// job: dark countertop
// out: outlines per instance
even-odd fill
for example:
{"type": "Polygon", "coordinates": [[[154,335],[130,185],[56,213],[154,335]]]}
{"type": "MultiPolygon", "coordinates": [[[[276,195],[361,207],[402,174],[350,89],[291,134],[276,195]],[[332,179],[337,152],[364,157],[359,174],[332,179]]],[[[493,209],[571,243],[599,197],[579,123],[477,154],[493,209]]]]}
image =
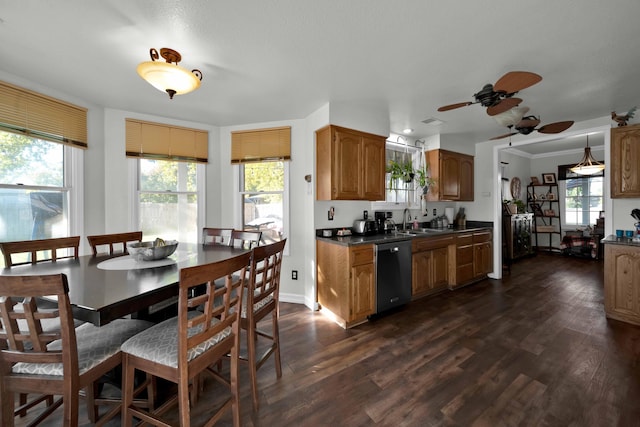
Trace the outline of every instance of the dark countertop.
{"type": "Polygon", "coordinates": [[[410,234],[404,234],[400,232],[394,233],[380,234],[364,236],[360,235],[326,237],[316,236],[316,240],[319,240],[345,246],[348,246],[364,244],[370,244],[387,243],[397,241],[405,241],[417,238],[429,238],[447,235],[491,229],[491,227],[468,227],[463,229],[442,229],[442,230],[424,233],[410,234]]]}
{"type": "Polygon", "coordinates": [[[601,240],[601,243],[606,244],[611,244],[629,246],[633,246],[640,247],[640,240],[633,239],[625,237],[617,237],[614,235],[610,235],[605,238],[601,240]]]}

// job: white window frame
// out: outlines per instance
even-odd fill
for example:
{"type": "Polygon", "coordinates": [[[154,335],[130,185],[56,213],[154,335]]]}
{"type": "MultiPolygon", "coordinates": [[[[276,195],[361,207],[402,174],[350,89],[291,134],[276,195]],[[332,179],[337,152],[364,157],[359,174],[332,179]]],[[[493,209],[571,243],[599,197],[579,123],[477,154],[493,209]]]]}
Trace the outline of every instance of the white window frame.
{"type": "MultiPolygon", "coordinates": [[[[243,222],[242,197],[241,186],[241,165],[234,165],[234,180],[236,184],[236,190],[234,193],[234,212],[234,228],[238,229],[242,229],[244,225],[243,222]]],[[[290,227],[290,202],[289,198],[290,188],[289,184],[290,162],[288,161],[283,161],[284,167],[284,178],[283,201],[283,239],[288,238],[290,227]]],[[[286,244],[283,255],[289,256],[289,244],[286,244]]]]}
{"type": "MultiPolygon", "coordinates": [[[[131,209],[130,210],[129,229],[139,229],[139,194],[145,192],[139,190],[139,184],[140,180],[139,173],[139,159],[129,158],[129,175],[131,183],[129,197],[131,209]]],[[[204,227],[206,215],[206,174],[205,165],[201,163],[197,163],[196,168],[197,190],[196,188],[197,206],[197,242],[200,243],[201,237],[201,231],[204,227]]],[[[169,192],[172,194],[180,194],[183,192],[169,192]]]]}
{"type": "MultiPolygon", "coordinates": [[[[408,202],[397,202],[391,197],[390,199],[391,192],[387,190],[389,178],[389,174],[385,172],[385,182],[384,184],[386,201],[373,201],[371,204],[371,208],[375,210],[394,210],[407,208],[412,209],[422,209],[420,196],[421,192],[414,181],[410,184],[415,187],[411,190],[412,196],[408,202]]],[[[385,147],[385,159],[387,158],[386,151],[409,152],[412,156],[414,165],[414,169],[421,153],[421,149],[415,146],[400,144],[387,140],[385,147]]],[[[391,190],[394,191],[407,191],[405,190],[391,190]]],[[[385,161],[385,169],[386,167],[386,159],[385,161]]]]}
{"type": "Polygon", "coordinates": [[[68,223],[67,236],[82,235],[84,231],[84,213],[83,204],[84,180],[83,182],[84,170],[83,166],[84,160],[84,150],[67,146],[63,146],[63,174],[64,185],[61,187],[45,186],[8,184],[0,184],[0,188],[27,190],[62,191],[67,193],[68,199],[68,223]]]}
{"type": "MultiPolygon", "coordinates": [[[[570,223],[566,222],[567,214],[567,197],[566,193],[567,189],[567,180],[561,180],[561,185],[559,186],[559,190],[562,195],[561,202],[563,206],[561,207],[563,215],[561,219],[562,221],[562,226],[566,228],[575,227],[585,227],[591,225],[595,225],[590,222],[586,224],[580,223],[570,223]]],[[[602,180],[603,189],[601,197],[602,199],[602,210],[605,210],[605,192],[606,192],[604,176],[586,176],[581,179],[601,178],[602,180]]],[[[587,195],[582,197],[587,197],[587,199],[591,199],[591,196],[587,195]]],[[[582,213],[583,218],[585,210],[583,208],[582,213]]]]}

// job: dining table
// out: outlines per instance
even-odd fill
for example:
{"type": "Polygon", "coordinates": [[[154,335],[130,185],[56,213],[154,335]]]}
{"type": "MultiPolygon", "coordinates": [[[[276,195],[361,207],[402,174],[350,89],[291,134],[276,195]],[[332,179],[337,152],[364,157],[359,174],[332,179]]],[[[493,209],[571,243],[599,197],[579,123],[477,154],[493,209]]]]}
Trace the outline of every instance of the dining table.
{"type": "Polygon", "coordinates": [[[175,252],[167,258],[150,261],[137,260],[127,254],[109,255],[87,255],[50,262],[20,265],[0,270],[0,275],[42,275],[63,273],[67,276],[69,287],[69,296],[72,306],[74,318],[101,326],[121,317],[145,312],[155,305],[161,305],[167,301],[176,300],[179,289],[179,273],[182,268],[197,266],[226,260],[247,252],[247,249],[218,245],[208,245],[180,242],[175,252]]]}

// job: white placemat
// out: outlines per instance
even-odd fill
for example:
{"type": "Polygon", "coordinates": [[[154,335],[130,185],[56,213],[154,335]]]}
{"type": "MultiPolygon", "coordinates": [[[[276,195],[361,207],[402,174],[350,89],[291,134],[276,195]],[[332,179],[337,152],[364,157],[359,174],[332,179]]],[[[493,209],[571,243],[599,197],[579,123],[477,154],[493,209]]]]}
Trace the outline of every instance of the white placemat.
{"type": "Polygon", "coordinates": [[[145,269],[170,265],[175,264],[182,260],[188,259],[191,254],[187,252],[177,251],[169,257],[163,259],[151,261],[138,261],[129,256],[124,256],[113,258],[101,262],[96,266],[100,269],[105,270],[126,270],[145,269]]]}

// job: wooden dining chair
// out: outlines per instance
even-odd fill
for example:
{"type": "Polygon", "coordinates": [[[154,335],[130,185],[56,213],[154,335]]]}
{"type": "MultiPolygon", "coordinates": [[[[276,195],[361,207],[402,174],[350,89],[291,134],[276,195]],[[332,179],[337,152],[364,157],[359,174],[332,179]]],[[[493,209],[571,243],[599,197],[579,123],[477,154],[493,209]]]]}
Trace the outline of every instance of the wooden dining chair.
{"type": "Polygon", "coordinates": [[[206,245],[229,245],[233,229],[231,228],[220,228],[204,227],[202,237],[202,243],[206,245]]]}
{"type": "Polygon", "coordinates": [[[256,246],[259,246],[262,235],[262,231],[254,231],[236,230],[234,229],[231,234],[231,238],[228,246],[242,247],[240,248],[251,249],[256,246]]]}
{"type": "Polygon", "coordinates": [[[141,320],[119,319],[100,328],[88,323],[74,329],[67,279],[64,274],[35,276],[0,276],[0,318],[2,326],[0,330],[0,384],[2,408],[0,426],[14,426],[14,417],[22,408],[15,409],[15,393],[32,393],[62,396],[53,405],[47,406],[34,422],[40,422],[63,404],[63,425],[68,426],[78,426],[79,390],[86,389],[88,415],[91,422],[101,425],[121,411],[119,405],[114,406],[98,420],[98,402],[95,398],[96,381],[120,364],[122,355],[120,347],[125,340],[149,327],[151,323],[141,320]],[[57,307],[46,309],[38,308],[35,299],[50,295],[57,299],[57,307]],[[43,331],[42,323],[45,319],[59,322],[56,332],[43,331]]]}
{"type": "Polygon", "coordinates": [[[281,265],[286,239],[269,245],[255,247],[252,251],[252,257],[246,294],[244,294],[240,321],[241,329],[246,330],[247,344],[247,357],[239,359],[247,363],[249,367],[253,403],[254,411],[258,410],[259,405],[257,385],[257,371],[273,353],[274,354],[276,374],[278,378],[282,376],[278,320],[279,316],[279,292],[281,265]],[[257,342],[260,337],[270,341],[270,346],[259,358],[257,354],[257,342]],[[271,333],[258,328],[258,323],[271,314],[271,333]]]}
{"type": "Polygon", "coordinates": [[[0,249],[4,256],[4,261],[6,267],[32,263],[33,264],[44,261],[50,261],[54,262],[59,259],[68,258],[78,258],[80,236],[34,240],[5,242],[0,242],[0,249]],[[31,255],[31,260],[23,261],[13,262],[12,255],[26,253],[31,255]],[[59,254],[57,250],[71,249],[72,253],[59,254]],[[40,258],[37,257],[40,253],[40,258]]]}
{"type": "Polygon", "coordinates": [[[143,231],[137,231],[133,232],[129,232],[98,235],[87,236],[88,241],[94,256],[98,255],[98,251],[99,247],[108,246],[109,250],[109,255],[114,255],[114,244],[116,250],[119,244],[123,246],[121,252],[128,255],[127,242],[142,242],[143,231]]]}
{"type": "Polygon", "coordinates": [[[122,426],[131,426],[132,416],[157,426],[167,426],[160,417],[165,410],[177,403],[179,407],[180,426],[188,427],[191,421],[189,399],[189,385],[195,383],[200,374],[206,372],[229,389],[229,397],[215,412],[205,425],[212,425],[230,408],[232,412],[234,426],[240,426],[238,370],[239,324],[243,290],[246,280],[246,273],[251,257],[251,252],[246,252],[223,261],[180,269],[178,316],[158,324],[133,337],[123,344],[123,401],[122,426]],[[137,369],[177,384],[178,394],[155,411],[146,411],[132,403],[135,369],[137,369]],[[230,379],[224,378],[212,366],[230,354],[230,379]],[[193,296],[192,289],[206,283],[206,293],[193,296]],[[224,278],[226,285],[218,289],[214,285],[214,280],[224,278]],[[194,309],[202,306],[202,311],[194,309]]]}

